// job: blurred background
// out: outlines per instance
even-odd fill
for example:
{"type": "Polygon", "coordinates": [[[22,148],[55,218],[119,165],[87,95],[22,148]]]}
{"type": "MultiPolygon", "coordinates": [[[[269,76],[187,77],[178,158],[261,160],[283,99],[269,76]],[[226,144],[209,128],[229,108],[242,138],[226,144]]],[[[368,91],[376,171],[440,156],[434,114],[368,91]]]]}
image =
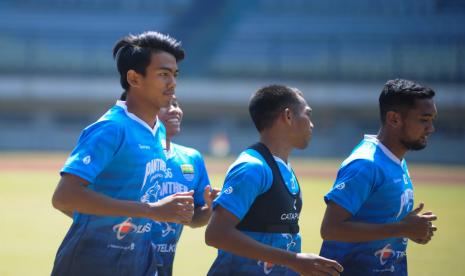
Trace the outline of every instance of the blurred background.
{"type": "Polygon", "coordinates": [[[436,125],[437,131],[430,139],[430,146],[424,151],[409,154],[409,160],[424,162],[465,164],[465,0],[354,0],[350,1],[282,0],[60,0],[1,0],[0,5],[0,151],[71,151],[82,128],[96,120],[112,105],[122,92],[111,52],[113,45],[120,37],[149,30],[165,32],[182,41],[188,57],[180,64],[181,75],[178,81],[177,95],[185,114],[182,133],[175,141],[196,148],[205,154],[220,156],[234,155],[257,139],[257,134],[248,116],[247,105],[250,95],[259,88],[270,83],[280,83],[300,88],[314,111],[314,136],[310,148],[295,154],[306,157],[343,158],[366,133],[376,133],[379,125],[377,100],[384,83],[393,78],[411,79],[436,90],[439,115],[436,125]]]}

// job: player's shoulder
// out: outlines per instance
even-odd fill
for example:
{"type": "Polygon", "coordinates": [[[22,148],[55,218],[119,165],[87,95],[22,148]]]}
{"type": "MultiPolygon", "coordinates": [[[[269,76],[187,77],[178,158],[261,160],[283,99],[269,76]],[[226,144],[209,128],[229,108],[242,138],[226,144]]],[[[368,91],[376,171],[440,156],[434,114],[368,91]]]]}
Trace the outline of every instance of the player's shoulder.
{"type": "Polygon", "coordinates": [[[348,157],[343,161],[341,165],[341,169],[351,170],[356,169],[354,170],[363,169],[368,170],[376,168],[376,157],[377,145],[369,140],[362,140],[354,149],[348,157]]]}
{"type": "Polygon", "coordinates": [[[191,158],[203,158],[201,153],[197,150],[191,147],[186,146],[174,143],[171,142],[171,146],[174,151],[178,154],[179,154],[187,156],[191,158]]]}
{"type": "Polygon", "coordinates": [[[228,170],[228,172],[235,171],[241,171],[247,174],[261,174],[271,172],[271,170],[266,163],[263,158],[259,153],[252,149],[247,149],[241,153],[228,170]]]}
{"type": "Polygon", "coordinates": [[[368,167],[374,166],[377,161],[376,155],[377,155],[378,148],[377,144],[370,139],[366,138],[360,142],[353,150],[349,156],[343,161],[341,167],[358,165],[361,166],[370,166],[368,167]]]}
{"type": "Polygon", "coordinates": [[[125,124],[120,121],[122,120],[119,120],[112,116],[108,116],[105,114],[93,123],[87,126],[84,130],[86,133],[90,133],[95,132],[103,133],[112,132],[110,133],[120,132],[124,130],[125,128],[125,124]]]}
{"type": "Polygon", "coordinates": [[[366,169],[364,170],[376,169],[378,166],[374,160],[369,158],[363,157],[350,156],[350,157],[344,160],[341,165],[341,169],[366,169]]]}

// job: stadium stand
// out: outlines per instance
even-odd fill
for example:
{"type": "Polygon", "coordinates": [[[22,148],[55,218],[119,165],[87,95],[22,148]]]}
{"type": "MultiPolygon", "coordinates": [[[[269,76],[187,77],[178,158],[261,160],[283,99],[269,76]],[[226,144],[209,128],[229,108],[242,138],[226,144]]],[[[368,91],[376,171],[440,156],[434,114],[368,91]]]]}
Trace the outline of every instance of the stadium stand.
{"type": "Polygon", "coordinates": [[[248,118],[246,107],[249,95],[260,86],[274,82],[281,82],[301,88],[306,94],[315,111],[315,136],[312,147],[301,155],[336,157],[345,155],[364,131],[376,132],[377,121],[376,102],[379,90],[387,79],[398,77],[409,78],[433,87],[438,91],[439,116],[437,131],[428,150],[413,156],[411,160],[465,163],[465,148],[461,145],[465,139],[465,125],[456,123],[465,120],[465,6],[461,0],[358,0],[348,1],[286,0],[204,0],[132,0],[5,0],[0,2],[0,144],[0,150],[69,150],[74,143],[80,129],[93,120],[117,98],[120,92],[111,51],[114,42],[123,35],[150,30],[167,32],[182,40],[187,51],[187,59],[180,65],[181,71],[177,94],[186,114],[183,132],[178,141],[209,153],[209,140],[221,133],[226,133],[230,139],[232,153],[237,152],[254,140],[255,132],[248,118]]]}

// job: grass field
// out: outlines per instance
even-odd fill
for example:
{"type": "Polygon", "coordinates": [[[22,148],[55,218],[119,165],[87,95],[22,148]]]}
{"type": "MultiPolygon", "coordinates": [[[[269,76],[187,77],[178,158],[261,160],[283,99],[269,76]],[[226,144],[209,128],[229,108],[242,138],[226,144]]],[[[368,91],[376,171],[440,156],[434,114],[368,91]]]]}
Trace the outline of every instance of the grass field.
{"type": "MultiPolygon", "coordinates": [[[[56,251],[72,221],[51,207],[51,196],[59,177],[57,172],[65,157],[61,155],[18,155],[1,154],[0,159],[0,275],[49,275],[56,251]]],[[[432,172],[437,176],[444,175],[444,179],[448,178],[447,183],[436,177],[434,182],[418,176],[422,181],[415,181],[416,189],[415,202],[425,201],[427,208],[432,210],[440,217],[436,224],[439,229],[431,243],[424,246],[409,243],[408,255],[410,275],[465,275],[465,266],[461,263],[465,258],[465,200],[464,167],[445,168],[438,166],[411,166],[411,172],[415,177],[415,171],[424,171],[424,176],[432,172]]],[[[324,207],[322,197],[331,185],[333,177],[328,172],[326,176],[322,174],[313,177],[305,172],[305,168],[318,168],[321,164],[321,170],[336,171],[337,163],[325,161],[314,161],[295,160],[293,164],[298,174],[304,175],[300,180],[304,196],[304,207],[301,216],[301,231],[303,239],[303,250],[309,252],[318,252],[321,241],[319,234],[319,226],[323,215],[324,207]]],[[[203,242],[203,229],[185,229],[180,242],[175,263],[175,275],[205,275],[216,254],[215,250],[206,246],[203,242]]],[[[228,161],[207,160],[207,169],[212,168],[211,179],[217,186],[221,185],[224,170],[228,161]]]]}

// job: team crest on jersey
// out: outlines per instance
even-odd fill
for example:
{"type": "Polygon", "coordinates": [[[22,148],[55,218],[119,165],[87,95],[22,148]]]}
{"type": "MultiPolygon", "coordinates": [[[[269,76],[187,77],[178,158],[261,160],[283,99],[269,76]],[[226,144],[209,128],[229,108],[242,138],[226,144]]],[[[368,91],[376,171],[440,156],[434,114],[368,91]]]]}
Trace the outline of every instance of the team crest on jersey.
{"type": "Polygon", "coordinates": [[[186,180],[191,181],[194,179],[194,169],[193,165],[189,164],[182,164],[181,167],[181,171],[183,175],[186,180]]]}

